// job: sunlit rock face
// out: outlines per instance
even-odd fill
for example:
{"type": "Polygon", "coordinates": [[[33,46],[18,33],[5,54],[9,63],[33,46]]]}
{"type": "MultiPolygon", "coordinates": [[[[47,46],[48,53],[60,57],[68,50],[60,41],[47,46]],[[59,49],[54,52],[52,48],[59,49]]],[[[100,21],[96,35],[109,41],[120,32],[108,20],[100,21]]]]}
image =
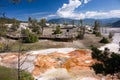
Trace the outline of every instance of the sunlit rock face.
{"type": "Polygon", "coordinates": [[[68,54],[60,53],[50,53],[52,54],[41,55],[43,54],[38,55],[36,60],[35,63],[35,67],[32,73],[34,76],[38,76],[43,73],[50,69],[55,68],[60,68],[64,62],[67,62],[65,61],[69,58],[68,54]]]}
{"type": "Polygon", "coordinates": [[[8,67],[15,68],[16,67],[17,55],[16,53],[10,53],[8,54],[4,54],[0,55],[0,65],[8,67]]]}
{"type": "Polygon", "coordinates": [[[39,76],[48,71],[51,69],[63,68],[67,70],[69,72],[70,70],[70,72],[78,70],[90,70],[90,67],[88,66],[91,66],[93,62],[93,59],[91,57],[91,51],[89,50],[76,50],[74,51],[67,53],[69,54],[59,53],[54,53],[43,55],[44,54],[39,54],[36,59],[34,64],[35,66],[34,65],[34,70],[32,72],[33,76],[37,77],[38,76],[39,76]]]}
{"type": "MultiPolygon", "coordinates": [[[[29,53],[21,54],[20,58],[22,59],[19,61],[23,62],[24,60],[24,62],[21,67],[21,69],[25,69],[31,73],[34,77],[35,79],[40,80],[89,80],[100,80],[98,79],[97,79],[94,73],[94,71],[90,70],[90,66],[92,65],[94,61],[91,57],[91,50],[81,49],[83,50],[77,50],[73,49],[69,51],[66,52],[64,48],[64,50],[58,49],[58,52],[56,48],[55,51],[53,49],[50,53],[47,49],[47,53],[45,55],[46,50],[41,52],[42,51],[37,52],[37,54],[31,53],[29,53]]],[[[18,62],[17,64],[18,58],[18,53],[2,53],[4,54],[0,54],[0,65],[12,68],[17,68],[18,62]]]]}
{"type": "Polygon", "coordinates": [[[85,70],[83,69],[87,70],[85,69],[90,69],[90,67],[93,63],[93,60],[91,56],[91,51],[89,50],[77,50],[73,51],[67,54],[71,57],[61,66],[67,69],[68,71],[73,70],[71,71],[81,70],[85,70]]]}
{"type": "MultiPolygon", "coordinates": [[[[11,68],[18,68],[18,58],[18,53],[1,53],[0,56],[0,66],[3,66],[11,68]]],[[[34,67],[33,63],[36,57],[36,55],[32,54],[25,54],[27,53],[23,54],[21,52],[19,57],[20,59],[20,63],[19,64],[23,64],[20,66],[22,68],[19,68],[30,72],[31,73],[34,67]]]]}

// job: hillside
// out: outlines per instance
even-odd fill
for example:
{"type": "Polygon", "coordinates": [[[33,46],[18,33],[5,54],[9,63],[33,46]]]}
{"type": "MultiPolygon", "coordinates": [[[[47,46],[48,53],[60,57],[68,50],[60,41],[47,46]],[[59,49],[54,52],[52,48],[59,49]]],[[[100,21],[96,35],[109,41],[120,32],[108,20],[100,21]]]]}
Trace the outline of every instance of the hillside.
{"type": "MultiPolygon", "coordinates": [[[[53,23],[62,24],[66,22],[66,23],[71,24],[73,20],[74,19],[62,18],[56,18],[58,19],[54,19],[48,20],[48,23],[53,23]]],[[[96,20],[94,19],[84,19],[83,21],[84,23],[83,24],[93,25],[91,24],[96,20]]],[[[74,20],[74,21],[76,25],[79,24],[80,21],[78,20],[74,20]]]]}
{"type": "Polygon", "coordinates": [[[112,26],[113,27],[120,27],[120,20],[118,21],[113,23],[112,26]]]}
{"type": "MultiPolygon", "coordinates": [[[[98,20],[100,22],[101,26],[109,26],[107,25],[111,26],[111,24],[119,20],[120,20],[120,18],[116,18],[102,19],[96,19],[88,18],[90,19],[87,18],[85,19],[83,19],[83,24],[87,25],[91,25],[92,26],[93,25],[95,20],[98,20]]],[[[59,18],[55,19],[52,19],[48,21],[48,23],[52,23],[63,24],[64,22],[71,23],[73,19],[63,18],[59,18]]],[[[78,20],[74,20],[75,22],[75,24],[79,24],[80,21],[78,20]]]]}

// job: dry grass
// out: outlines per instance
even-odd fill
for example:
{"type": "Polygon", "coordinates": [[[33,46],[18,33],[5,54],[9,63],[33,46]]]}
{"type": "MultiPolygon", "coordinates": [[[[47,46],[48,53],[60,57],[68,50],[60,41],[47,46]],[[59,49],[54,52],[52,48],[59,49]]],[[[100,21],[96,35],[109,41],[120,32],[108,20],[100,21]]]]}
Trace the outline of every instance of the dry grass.
{"type": "MultiPolygon", "coordinates": [[[[39,41],[35,43],[31,43],[27,44],[23,43],[21,45],[22,49],[23,50],[27,51],[28,50],[38,50],[42,49],[55,48],[70,48],[68,47],[83,49],[92,47],[90,46],[93,45],[97,47],[99,47],[105,44],[99,43],[99,42],[101,39],[101,37],[96,37],[95,35],[91,34],[86,34],[84,39],[82,40],[75,40],[72,42],[61,42],[49,40],[39,40],[39,41]]],[[[19,49],[19,47],[20,43],[18,41],[12,40],[8,39],[10,40],[7,40],[4,42],[8,43],[12,51],[18,51],[19,49]]]]}
{"type": "Polygon", "coordinates": [[[103,44],[98,42],[103,38],[101,37],[97,37],[93,34],[86,34],[84,40],[81,41],[81,43],[82,43],[88,48],[92,45],[98,47],[105,45],[103,44]]]}

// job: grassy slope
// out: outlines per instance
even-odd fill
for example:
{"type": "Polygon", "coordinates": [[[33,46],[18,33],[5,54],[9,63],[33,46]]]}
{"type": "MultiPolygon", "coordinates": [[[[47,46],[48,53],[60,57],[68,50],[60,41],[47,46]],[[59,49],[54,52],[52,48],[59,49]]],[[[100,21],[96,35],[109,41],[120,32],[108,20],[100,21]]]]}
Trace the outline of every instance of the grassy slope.
{"type": "Polygon", "coordinates": [[[17,80],[17,74],[16,70],[7,68],[0,66],[0,80],[17,80]]]}
{"type": "MultiPolygon", "coordinates": [[[[0,80],[17,80],[17,70],[15,69],[8,68],[1,66],[0,67],[0,80]]],[[[23,72],[20,74],[25,76],[20,79],[22,80],[33,80],[33,79],[30,74],[26,72],[23,72]]]]}

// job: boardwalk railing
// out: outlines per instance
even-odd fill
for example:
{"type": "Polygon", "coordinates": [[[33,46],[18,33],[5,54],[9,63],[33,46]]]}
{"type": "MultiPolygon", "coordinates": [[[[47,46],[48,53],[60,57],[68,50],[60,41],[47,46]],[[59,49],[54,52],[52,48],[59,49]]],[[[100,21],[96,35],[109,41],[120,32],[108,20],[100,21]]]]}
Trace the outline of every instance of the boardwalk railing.
{"type": "MultiPolygon", "coordinates": [[[[76,38],[72,35],[42,35],[37,37],[40,39],[46,39],[51,40],[64,41],[73,41],[74,38],[76,38]]],[[[7,34],[6,37],[12,39],[18,40],[26,36],[17,36],[9,34],[7,34]]]]}
{"type": "Polygon", "coordinates": [[[50,40],[63,41],[73,41],[74,38],[73,35],[43,35],[38,37],[40,38],[38,39],[46,39],[50,40]]]}

